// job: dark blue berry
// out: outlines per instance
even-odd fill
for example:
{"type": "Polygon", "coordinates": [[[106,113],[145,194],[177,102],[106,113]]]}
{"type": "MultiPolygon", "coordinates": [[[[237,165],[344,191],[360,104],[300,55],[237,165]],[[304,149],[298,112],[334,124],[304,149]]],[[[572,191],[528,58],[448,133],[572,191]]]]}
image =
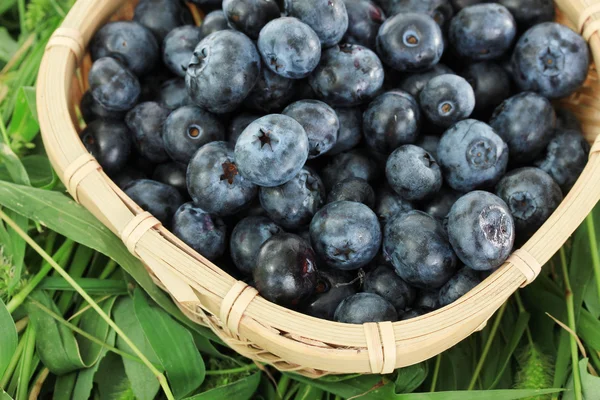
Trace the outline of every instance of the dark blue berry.
{"type": "Polygon", "coordinates": [[[507,145],[488,124],[470,119],[459,122],[444,133],[438,147],[438,161],[442,170],[444,178],[450,187],[460,192],[465,192],[479,188],[491,187],[496,184],[505,172],[507,167],[509,154],[507,145]]]}
{"type": "Polygon", "coordinates": [[[421,136],[419,140],[415,143],[417,146],[422,148],[434,157],[434,159],[437,158],[437,151],[440,140],[440,136],[430,134],[421,136]]]}
{"type": "Polygon", "coordinates": [[[367,274],[364,280],[363,287],[364,292],[378,294],[392,304],[398,312],[402,311],[411,306],[415,299],[416,295],[415,289],[408,284],[397,275],[394,270],[386,266],[378,266],[367,274]]]}
{"type": "Polygon", "coordinates": [[[487,4],[478,4],[464,8],[451,20],[449,32],[449,41],[455,51],[459,56],[478,61],[496,59],[502,56],[511,48],[516,35],[516,23],[510,12],[502,5],[491,3],[487,4]]]}
{"type": "Polygon", "coordinates": [[[373,209],[375,205],[375,192],[369,183],[363,179],[359,178],[349,178],[337,183],[328,194],[327,202],[330,203],[338,201],[350,201],[362,203],[373,209]]]}
{"type": "Polygon", "coordinates": [[[439,306],[443,307],[452,303],[467,293],[478,285],[481,281],[479,274],[475,271],[467,267],[464,267],[455,274],[439,291],[439,306]]]}
{"type": "Polygon", "coordinates": [[[270,21],[280,17],[281,13],[278,6],[274,0],[223,0],[222,7],[226,17],[230,25],[237,30],[241,31],[252,39],[257,39],[262,28],[270,21]]]}
{"type": "Polygon", "coordinates": [[[515,19],[520,30],[520,31],[524,31],[535,25],[545,22],[550,22],[554,20],[555,16],[555,4],[553,0],[499,0],[498,2],[509,10],[515,19]]]}
{"type": "Polygon", "coordinates": [[[160,90],[157,96],[156,101],[163,106],[171,110],[173,110],[188,105],[192,105],[192,102],[188,94],[184,79],[175,78],[166,81],[161,85],[160,90]]]}
{"type": "Polygon", "coordinates": [[[553,137],[556,118],[554,110],[551,104],[546,98],[531,92],[525,92],[509,98],[497,107],[490,121],[490,125],[507,144],[509,148],[510,160],[512,164],[522,164],[534,161],[548,144],[553,137]]]}
{"type": "Polygon", "coordinates": [[[416,307],[416,308],[407,309],[406,311],[401,314],[400,319],[403,321],[419,317],[424,315],[432,311],[433,310],[431,310],[427,308],[416,307]]]}
{"type": "Polygon", "coordinates": [[[225,141],[225,128],[217,118],[212,114],[196,106],[184,106],[173,111],[168,117],[164,123],[162,131],[162,136],[165,150],[172,159],[180,163],[187,164],[197,150],[205,144],[214,141],[225,141]]]}
{"type": "Polygon", "coordinates": [[[396,90],[381,94],[371,102],[363,115],[363,131],[366,143],[370,148],[377,152],[388,155],[399,146],[404,144],[413,143],[417,140],[421,126],[419,105],[413,97],[406,92],[396,90]]]}
{"type": "Polygon", "coordinates": [[[325,202],[326,195],[324,186],[319,176],[312,170],[305,167],[300,170],[296,176],[286,183],[280,186],[274,187],[261,187],[259,191],[259,198],[262,206],[272,220],[287,229],[298,229],[308,225],[317,211],[322,207],[325,202]]]}
{"type": "Polygon", "coordinates": [[[258,115],[246,113],[236,115],[232,120],[228,128],[227,133],[227,139],[234,147],[241,133],[253,122],[262,117],[261,115],[258,115]]]}
{"type": "Polygon", "coordinates": [[[93,61],[103,57],[112,57],[117,59],[129,68],[130,71],[137,75],[142,75],[153,69],[158,59],[159,53],[159,47],[154,37],[151,32],[139,23],[131,21],[117,21],[108,23],[99,29],[94,36],[90,44],[90,50],[93,61]]]}
{"type": "Polygon", "coordinates": [[[398,275],[406,282],[416,287],[429,289],[441,287],[456,272],[456,257],[449,242],[445,231],[440,223],[432,217],[420,211],[411,211],[398,214],[386,224],[384,231],[383,251],[386,258],[391,261],[398,275]]]}
{"type": "Polygon", "coordinates": [[[383,185],[378,191],[376,197],[376,203],[374,211],[375,211],[383,227],[385,227],[386,223],[395,217],[399,213],[407,212],[414,209],[413,204],[399,196],[396,192],[383,185]]]}
{"type": "Polygon", "coordinates": [[[336,309],[334,316],[335,321],[344,323],[359,324],[370,322],[397,321],[398,315],[394,306],[382,297],[373,293],[357,293],[343,300],[336,309]]]}
{"type": "Polygon", "coordinates": [[[556,129],[561,130],[573,130],[581,132],[582,128],[581,124],[577,117],[571,110],[564,108],[555,108],[556,120],[556,129]]]}
{"type": "Polygon", "coordinates": [[[393,190],[403,198],[410,201],[421,200],[430,198],[439,191],[442,185],[442,176],[440,168],[435,159],[427,152],[422,148],[412,145],[403,145],[395,150],[389,157],[386,164],[386,174],[387,180],[393,190]]]}
{"type": "Polygon", "coordinates": [[[432,17],[442,29],[446,28],[452,18],[454,11],[452,6],[449,0],[387,0],[386,2],[390,5],[386,8],[386,12],[391,16],[398,14],[411,12],[418,13],[423,13],[432,17]]]}
{"type": "Polygon", "coordinates": [[[145,179],[148,177],[146,173],[131,165],[126,165],[126,166],[110,177],[119,188],[123,189],[132,182],[138,180],[145,179]]]}
{"type": "Polygon", "coordinates": [[[131,150],[131,134],[125,123],[119,121],[104,119],[97,119],[88,125],[81,134],[81,140],[90,154],[94,156],[105,172],[110,175],[115,173],[122,169],[127,163],[131,150]]]}
{"type": "Polygon", "coordinates": [[[257,256],[261,246],[267,240],[273,236],[283,232],[282,228],[266,217],[262,216],[249,216],[237,223],[231,235],[230,242],[230,253],[233,261],[237,268],[245,274],[251,274],[256,265],[257,256]]]}
{"type": "Polygon", "coordinates": [[[422,72],[407,74],[401,79],[398,87],[400,90],[410,93],[414,98],[418,98],[421,91],[431,79],[437,76],[447,74],[452,74],[453,72],[450,68],[443,64],[437,64],[430,69],[422,72]]]}
{"type": "Polygon", "coordinates": [[[429,69],[439,62],[444,50],[444,43],[440,27],[431,17],[425,14],[413,13],[402,13],[389,18],[382,24],[377,37],[377,50],[383,62],[398,71],[417,71],[429,69]]]}
{"type": "Polygon", "coordinates": [[[423,211],[440,221],[444,220],[450,211],[455,202],[462,196],[462,194],[451,189],[446,187],[442,187],[442,189],[429,201],[423,206],[423,211]]]}
{"type": "Polygon", "coordinates": [[[229,27],[226,16],[222,10],[216,10],[207,14],[203,20],[200,28],[204,37],[205,37],[217,31],[229,29],[229,27]]]}
{"type": "Polygon", "coordinates": [[[168,185],[155,181],[147,179],[141,179],[132,181],[124,188],[124,192],[139,206],[144,210],[149,212],[161,222],[164,226],[169,226],[173,216],[183,202],[181,195],[176,189],[168,185]]]}
{"type": "Polygon", "coordinates": [[[169,114],[169,110],[154,102],[146,102],[138,105],[126,114],[125,122],[133,134],[133,142],[138,152],[152,162],[157,163],[166,162],[169,157],[165,151],[164,144],[162,137],[162,127],[169,114]]]}
{"type": "Polygon", "coordinates": [[[332,148],[328,151],[328,155],[334,155],[351,150],[358,145],[362,137],[362,111],[358,108],[340,108],[333,108],[339,120],[339,129],[337,133],[337,140],[332,148]]]}
{"type": "Polygon", "coordinates": [[[225,142],[212,142],[201,147],[190,161],[187,172],[187,183],[189,194],[197,205],[209,213],[224,216],[235,214],[248,205],[257,194],[257,187],[252,183],[239,174],[234,154],[233,148],[225,142]]]}
{"type": "Polygon", "coordinates": [[[582,37],[567,27],[557,23],[547,22],[535,26],[523,34],[517,43],[512,58],[513,77],[520,89],[524,91],[533,91],[551,99],[564,97],[576,91],[583,83],[587,76],[590,60],[588,45],[582,37]]]}
{"type": "Polygon", "coordinates": [[[453,248],[460,260],[467,266],[475,270],[484,271],[492,270],[502,265],[511,253],[515,237],[515,229],[514,222],[509,209],[504,201],[498,197],[490,193],[482,191],[473,191],[459,198],[453,206],[448,216],[448,235],[453,248]]]}
{"type": "Polygon", "coordinates": [[[511,93],[511,83],[510,78],[506,71],[499,65],[493,62],[486,61],[468,65],[461,74],[471,86],[474,92],[475,98],[475,111],[479,113],[489,113],[503,101],[509,97],[511,93]]]}
{"type": "Polygon", "coordinates": [[[379,222],[374,212],[364,204],[347,201],[340,201],[328,204],[316,213],[310,225],[311,243],[319,256],[329,267],[345,270],[353,270],[365,266],[376,256],[381,244],[381,230],[379,222]]]}
{"type": "Polygon", "coordinates": [[[192,24],[193,20],[189,9],[180,2],[171,0],[141,0],[135,8],[133,19],[141,24],[151,31],[155,36],[160,44],[171,30],[179,26],[184,25],[192,24]]]}
{"type": "Polygon", "coordinates": [[[323,47],[329,47],[338,43],[345,34],[348,27],[348,14],[343,0],[284,0],[284,7],[287,15],[297,18],[312,28],[318,36],[323,47]]]}
{"type": "Polygon", "coordinates": [[[309,145],[309,159],[313,159],[322,155],[330,150],[336,142],[339,128],[339,120],[334,110],[325,103],[317,100],[302,100],[293,103],[286,107],[282,113],[296,120],[304,129],[308,137],[309,145]]]}
{"type": "Polygon", "coordinates": [[[271,114],[254,121],[242,132],[235,145],[235,155],[241,175],[250,181],[260,186],[272,187],[281,185],[291,180],[300,170],[308,158],[309,144],[306,133],[300,124],[292,118],[281,114],[271,114]]]}
{"type": "Polygon", "coordinates": [[[439,308],[439,290],[419,290],[416,295],[416,299],[412,305],[415,308],[420,308],[428,310],[434,310],[439,308]]]}
{"type": "Polygon", "coordinates": [[[535,165],[550,175],[558,184],[561,188],[562,192],[566,195],[570,190],[587,164],[590,146],[579,131],[558,131],[556,135],[550,142],[546,149],[544,157],[537,161],[535,165]]]}
{"type": "Polygon", "coordinates": [[[258,80],[260,73],[260,57],[253,42],[242,33],[231,30],[224,30],[215,32],[202,40],[195,49],[186,72],[186,85],[191,99],[199,106],[215,113],[224,113],[232,111],[239,106],[251,91],[258,80]]]}
{"type": "Polygon", "coordinates": [[[80,106],[80,110],[84,120],[88,124],[97,119],[108,119],[120,121],[124,119],[126,112],[122,111],[112,111],[107,109],[94,99],[90,91],[86,91],[83,96],[81,100],[80,106]]]}
{"type": "Polygon", "coordinates": [[[348,29],[344,37],[343,41],[347,43],[358,44],[373,49],[375,49],[378,30],[385,19],[385,15],[382,9],[370,0],[344,0],[348,16],[348,29]]]}
{"type": "Polygon", "coordinates": [[[317,66],[321,57],[321,44],[317,35],[310,26],[295,18],[289,17],[282,17],[269,22],[261,31],[258,40],[258,48],[265,65],[274,72],[286,78],[299,79],[307,77],[317,66]]]}
{"type": "Polygon", "coordinates": [[[153,180],[169,185],[179,190],[183,197],[188,197],[186,181],[186,166],[175,162],[169,162],[158,165],[155,169],[152,176],[153,180]]]}
{"type": "Polygon", "coordinates": [[[472,87],[465,79],[457,75],[449,74],[445,74],[433,78],[428,82],[420,93],[420,104],[424,113],[431,122],[441,127],[448,127],[461,120],[468,118],[475,108],[475,95],[472,87]]]}
{"type": "Polygon", "coordinates": [[[293,97],[295,93],[294,89],[296,81],[282,76],[273,72],[267,67],[263,65],[259,79],[255,86],[246,99],[244,105],[254,110],[266,113],[281,111],[289,102],[293,97]]]}
{"type": "Polygon", "coordinates": [[[162,48],[162,58],[164,63],[169,69],[173,73],[183,78],[186,74],[186,71],[194,50],[204,36],[198,27],[191,25],[185,25],[174,29],[165,37],[162,48]]]}
{"type": "Polygon", "coordinates": [[[317,274],[315,256],[310,246],[301,238],[293,234],[281,233],[270,238],[262,245],[257,256],[257,261],[253,271],[253,276],[256,287],[260,294],[267,299],[277,304],[289,307],[298,306],[308,299],[314,292],[317,284],[317,274]]]}
{"type": "Polygon", "coordinates": [[[342,44],[323,51],[321,62],[309,79],[310,84],[318,97],[332,106],[341,106],[348,107],[360,105],[370,101],[379,91],[383,85],[384,75],[384,70],[380,60],[374,52],[363,46],[350,44],[342,44]]]}
{"type": "Polygon", "coordinates": [[[93,97],[101,106],[110,111],[124,112],[131,109],[137,102],[141,92],[140,84],[136,76],[120,62],[111,57],[104,57],[96,60],[90,69],[88,78],[89,80],[90,91],[93,97]]]}
{"type": "Polygon", "coordinates": [[[214,260],[221,256],[225,252],[226,244],[226,226],[222,220],[218,217],[210,214],[191,203],[186,203],[179,207],[173,218],[172,227],[172,233],[204,257],[210,260],[214,260]]]}
{"type": "Polygon", "coordinates": [[[367,181],[372,181],[378,177],[380,171],[375,161],[366,154],[358,150],[338,154],[325,166],[321,172],[321,177],[328,191],[338,182],[351,177],[361,178],[367,181]]]}
{"type": "Polygon", "coordinates": [[[333,320],[335,311],[339,304],[346,298],[356,293],[356,288],[354,282],[356,279],[351,273],[334,269],[320,268],[318,272],[317,284],[314,295],[306,301],[306,306],[301,310],[305,313],[314,317],[330,320],[333,320]]]}
{"type": "Polygon", "coordinates": [[[452,5],[455,10],[458,11],[462,10],[462,9],[476,4],[485,3],[489,1],[487,0],[451,0],[452,5]]]}

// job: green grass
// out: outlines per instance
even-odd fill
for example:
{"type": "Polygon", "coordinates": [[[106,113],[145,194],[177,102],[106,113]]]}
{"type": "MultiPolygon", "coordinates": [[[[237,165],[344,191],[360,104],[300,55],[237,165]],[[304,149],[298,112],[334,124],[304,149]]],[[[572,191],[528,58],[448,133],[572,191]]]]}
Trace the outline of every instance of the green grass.
{"type": "Polygon", "coordinates": [[[0,400],[36,397],[62,399],[286,399],[461,399],[598,399],[600,383],[596,373],[600,368],[600,259],[597,230],[600,208],[591,214],[533,284],[511,297],[485,328],[434,359],[383,376],[363,375],[334,376],[313,380],[292,374],[282,374],[270,367],[265,371],[230,350],[211,332],[188,321],[161,290],[155,286],[138,260],[129,254],[118,238],[69,198],[50,167],[40,139],[35,108],[35,78],[47,39],[63,18],[74,0],[2,0],[0,7],[0,400]]]}

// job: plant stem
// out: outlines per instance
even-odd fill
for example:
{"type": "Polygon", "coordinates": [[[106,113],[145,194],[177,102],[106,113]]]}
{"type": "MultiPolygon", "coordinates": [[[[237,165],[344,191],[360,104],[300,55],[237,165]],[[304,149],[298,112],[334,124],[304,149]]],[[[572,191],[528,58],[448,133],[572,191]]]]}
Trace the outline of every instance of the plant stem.
{"type": "Polygon", "coordinates": [[[284,398],[284,400],[291,400],[292,397],[297,393],[299,389],[301,384],[298,382],[294,382],[291,388],[291,389],[288,390],[284,398]]]}
{"type": "Polygon", "coordinates": [[[257,369],[258,367],[254,364],[249,364],[242,367],[220,370],[208,370],[206,371],[206,375],[220,375],[233,374],[240,373],[257,369]]]}
{"type": "Polygon", "coordinates": [[[25,5],[25,0],[18,0],[18,6],[19,16],[21,35],[26,34],[28,31],[26,27],[25,20],[25,10],[26,12],[25,5]]]}
{"type": "MultiPolygon", "coordinates": [[[[573,295],[570,283],[570,279],[568,274],[566,257],[564,248],[560,248],[560,254],[561,266],[565,288],[565,300],[567,308],[568,326],[576,334],[576,328],[573,295]]],[[[582,400],[582,387],[579,366],[579,357],[577,344],[574,335],[569,335],[572,364],[572,372],[574,387],[574,396],[575,400],[582,400]]]]}
{"type": "Polygon", "coordinates": [[[0,389],[7,389],[10,379],[14,372],[16,368],[25,345],[25,334],[21,339],[4,373],[0,382],[0,389]]]}
{"type": "Polygon", "coordinates": [[[115,261],[111,259],[110,258],[104,269],[98,278],[99,279],[105,279],[109,277],[114,271],[116,269],[117,265],[116,261],[115,261]]]}
{"type": "Polygon", "coordinates": [[[39,373],[34,382],[34,384],[30,392],[29,399],[30,400],[35,400],[39,398],[39,395],[43,386],[43,385],[49,374],[49,369],[44,367],[39,373]]]}
{"type": "Polygon", "coordinates": [[[27,400],[28,391],[30,376],[32,375],[31,366],[35,348],[35,339],[36,333],[31,323],[25,333],[25,347],[23,353],[22,362],[20,366],[19,375],[17,383],[17,387],[16,400],[27,400]]]}
{"type": "MultiPolygon", "coordinates": [[[[526,310],[523,303],[519,292],[517,290],[514,295],[519,311],[521,314],[526,312],[526,310]]],[[[528,324],[525,331],[528,339],[529,346],[534,347],[534,343],[532,335],[528,324]]]]}
{"type": "Polygon", "coordinates": [[[600,300],[600,255],[598,250],[597,239],[594,221],[593,212],[586,217],[586,223],[588,230],[588,234],[590,245],[591,254],[592,260],[592,265],[594,272],[597,293],[600,300]]]}
{"type": "Polygon", "coordinates": [[[467,390],[473,390],[476,384],[490,349],[498,329],[506,307],[506,302],[500,308],[497,313],[489,335],[485,345],[481,356],[478,362],[474,372],[467,390]]]}
{"type": "Polygon", "coordinates": [[[438,378],[441,364],[441,361],[442,353],[441,353],[437,355],[435,363],[433,375],[431,384],[430,388],[430,392],[435,392],[438,378]]]}
{"type": "Polygon", "coordinates": [[[290,379],[288,375],[284,374],[283,373],[277,385],[277,391],[280,397],[283,399],[288,387],[290,383],[290,379]]]}
{"type": "Polygon", "coordinates": [[[72,285],[76,290],[108,324],[123,340],[153,373],[158,380],[168,400],[175,400],[164,374],[159,371],[146,357],[129,338],[94,301],[69,275],[62,267],[58,264],[26,233],[9,217],[0,209],[0,218],[25,240],[38,254],[54,267],[60,275],[72,285]]]}

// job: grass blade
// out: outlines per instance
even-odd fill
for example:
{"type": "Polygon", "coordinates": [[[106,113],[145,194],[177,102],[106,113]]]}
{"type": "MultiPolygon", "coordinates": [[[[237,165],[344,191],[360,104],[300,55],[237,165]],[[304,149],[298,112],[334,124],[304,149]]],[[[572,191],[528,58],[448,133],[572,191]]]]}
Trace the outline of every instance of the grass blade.
{"type": "MultiPolygon", "coordinates": [[[[220,400],[225,399],[246,400],[251,399],[258,388],[260,382],[261,374],[259,371],[254,374],[240,380],[227,385],[216,388],[188,398],[185,400],[220,400]]],[[[311,400],[315,399],[317,397],[310,397],[311,400]]]]}
{"type": "Polygon", "coordinates": [[[1,299],[0,301],[0,376],[1,378],[8,367],[13,356],[17,348],[18,340],[17,330],[13,319],[1,299]]]}
{"type": "MultiPolygon", "coordinates": [[[[92,295],[99,295],[103,296],[110,295],[124,295],[128,293],[127,283],[122,280],[110,279],[84,278],[79,278],[75,280],[85,291],[92,295]]],[[[63,277],[46,277],[37,288],[43,290],[62,291],[75,292],[75,289],[71,287],[63,277]]]]}
{"type": "Polygon", "coordinates": [[[530,314],[526,312],[520,313],[516,322],[510,338],[506,346],[502,352],[503,360],[502,360],[500,369],[497,373],[495,378],[489,389],[493,389],[497,386],[501,379],[517,348],[526,330],[530,318],[530,314]]]}

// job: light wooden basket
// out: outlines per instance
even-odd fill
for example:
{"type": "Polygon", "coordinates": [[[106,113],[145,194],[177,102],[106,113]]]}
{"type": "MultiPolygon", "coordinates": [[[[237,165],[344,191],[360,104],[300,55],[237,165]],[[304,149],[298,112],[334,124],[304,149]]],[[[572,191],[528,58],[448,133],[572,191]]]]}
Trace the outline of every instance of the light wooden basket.
{"type": "MultiPolygon", "coordinates": [[[[593,144],[588,164],[576,184],[559,207],[539,231],[500,268],[477,287],[454,303],[422,317],[400,322],[369,323],[362,325],[343,324],[317,319],[278,306],[260,297],[255,289],[235,279],[181,242],[148,213],[144,212],[115,185],[86,151],[79,138],[80,127],[74,111],[87,84],[87,72],[92,62],[85,50],[93,34],[108,20],[130,18],[134,1],[110,0],[78,0],[49,42],[39,72],[37,87],[37,106],[43,138],[50,161],[72,196],[123,240],[131,252],[143,261],[156,283],[169,293],[177,304],[191,320],[209,327],[225,342],[239,353],[256,361],[268,363],[283,371],[293,371],[311,377],[343,373],[390,373],[396,368],[411,365],[430,358],[449,348],[484,326],[486,322],[514,291],[534,280],[541,268],[568,238],[600,198],[600,140],[596,140],[600,130],[600,84],[594,67],[584,86],[578,93],[563,101],[563,105],[573,111],[582,123],[586,138],[593,144]]],[[[600,0],[558,0],[559,20],[582,33],[589,42],[596,65],[600,59],[600,0]]],[[[194,9],[197,19],[202,14],[194,9]]]]}

